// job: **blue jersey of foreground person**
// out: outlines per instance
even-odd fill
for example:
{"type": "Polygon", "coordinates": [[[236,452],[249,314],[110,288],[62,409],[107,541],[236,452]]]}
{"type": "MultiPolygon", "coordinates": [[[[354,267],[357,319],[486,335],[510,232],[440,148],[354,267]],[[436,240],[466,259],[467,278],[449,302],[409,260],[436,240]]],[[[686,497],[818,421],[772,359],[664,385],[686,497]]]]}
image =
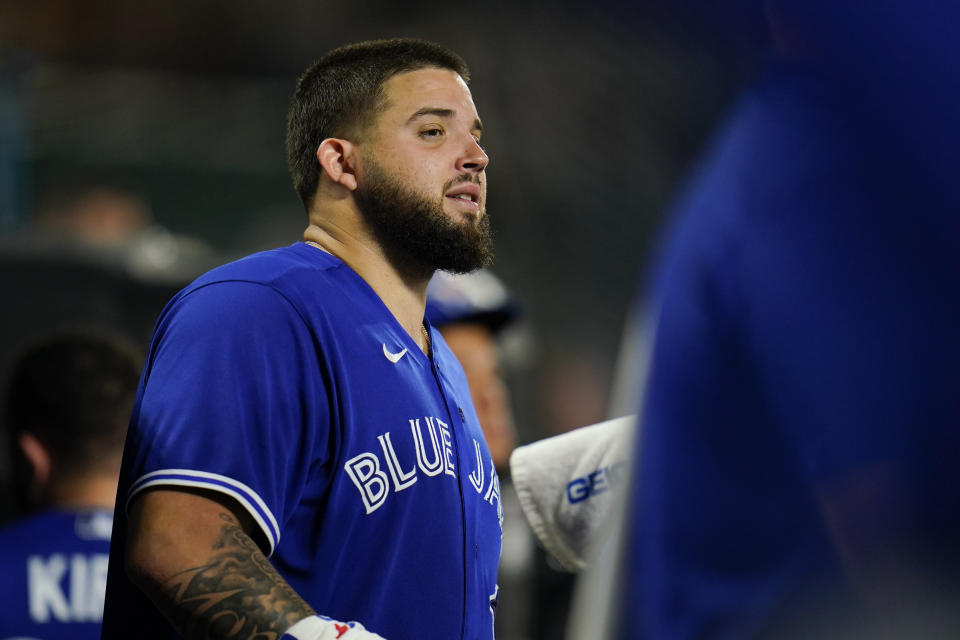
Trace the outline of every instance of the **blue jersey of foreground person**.
{"type": "Polygon", "coordinates": [[[888,618],[908,631],[899,637],[924,637],[932,629],[957,631],[955,599],[960,591],[960,336],[960,235],[950,193],[927,188],[909,145],[896,143],[872,120],[826,77],[803,65],[776,64],[739,103],[681,202],[660,262],[653,297],[659,318],[643,417],[638,483],[634,492],[619,638],[766,638],[857,637],[875,621],[888,618]]]}
{"type": "MultiPolygon", "coordinates": [[[[124,456],[113,554],[125,549],[124,501],[151,487],[196,488],[224,493],[242,506],[259,526],[265,552],[289,584],[318,612],[344,620],[355,620],[389,640],[432,638],[492,638],[501,534],[499,483],[471,401],[464,373],[437,331],[430,331],[434,358],[428,359],[364,280],[337,258],[306,244],[298,244],[251,256],[206,274],[175,297],[160,317],[141,382],[124,456]]],[[[138,637],[175,638],[157,609],[122,574],[120,560],[111,558],[103,637],[117,637],[121,630],[137,629],[138,637]]]]}

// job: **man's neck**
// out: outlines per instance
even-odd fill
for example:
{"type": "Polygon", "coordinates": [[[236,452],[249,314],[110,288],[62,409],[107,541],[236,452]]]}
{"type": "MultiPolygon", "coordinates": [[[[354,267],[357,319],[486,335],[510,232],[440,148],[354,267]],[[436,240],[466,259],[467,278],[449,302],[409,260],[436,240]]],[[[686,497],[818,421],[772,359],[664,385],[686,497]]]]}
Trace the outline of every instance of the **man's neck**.
{"type": "Polygon", "coordinates": [[[416,343],[426,352],[428,347],[422,330],[427,288],[431,273],[407,273],[392,262],[370,233],[359,221],[358,216],[311,216],[311,222],[303,234],[304,241],[342,260],[362,278],[366,281],[416,343]]]}
{"type": "Polygon", "coordinates": [[[93,508],[114,509],[117,493],[117,476],[113,473],[99,473],[89,475],[73,477],[65,477],[51,485],[49,489],[49,503],[57,507],[80,508],[93,508]]]}

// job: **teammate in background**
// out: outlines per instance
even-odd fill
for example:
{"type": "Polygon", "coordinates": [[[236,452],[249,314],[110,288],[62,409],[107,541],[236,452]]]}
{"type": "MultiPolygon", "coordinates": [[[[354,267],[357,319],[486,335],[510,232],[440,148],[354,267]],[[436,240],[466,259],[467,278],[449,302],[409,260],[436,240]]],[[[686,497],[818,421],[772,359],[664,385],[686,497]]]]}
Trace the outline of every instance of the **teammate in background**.
{"type": "Polygon", "coordinates": [[[123,246],[131,243],[154,223],[153,215],[146,201],[138,194],[107,182],[101,183],[91,181],[73,185],[67,185],[55,190],[44,199],[31,219],[31,225],[34,230],[68,240],[102,248],[123,246]]]}
{"type": "Polygon", "coordinates": [[[13,370],[5,408],[6,435],[14,463],[17,496],[24,516],[0,530],[0,638],[38,638],[44,640],[97,638],[100,634],[109,542],[123,439],[137,387],[141,361],[132,348],[112,338],[94,334],[66,333],[49,338],[24,352],[13,370]]]}
{"type": "Polygon", "coordinates": [[[118,266],[136,277],[148,280],[188,282],[214,265],[222,263],[212,248],[198,238],[172,232],[156,222],[149,204],[144,196],[109,179],[75,177],[53,187],[39,199],[38,207],[30,218],[23,240],[36,244],[39,250],[99,264],[118,266]]]}
{"type": "Polygon", "coordinates": [[[437,269],[468,273],[490,261],[490,233],[485,209],[487,156],[480,145],[481,125],[467,84],[469,71],[459,56],[435,44],[410,39],[359,43],[332,51],[301,76],[289,112],[287,147],[293,182],[309,216],[302,242],[251,256],[208,273],[178,294],[161,314],[145,368],[124,455],[104,620],[104,638],[209,638],[417,638],[492,638],[501,532],[499,484],[462,369],[440,335],[424,319],[427,284],[437,269]]]}

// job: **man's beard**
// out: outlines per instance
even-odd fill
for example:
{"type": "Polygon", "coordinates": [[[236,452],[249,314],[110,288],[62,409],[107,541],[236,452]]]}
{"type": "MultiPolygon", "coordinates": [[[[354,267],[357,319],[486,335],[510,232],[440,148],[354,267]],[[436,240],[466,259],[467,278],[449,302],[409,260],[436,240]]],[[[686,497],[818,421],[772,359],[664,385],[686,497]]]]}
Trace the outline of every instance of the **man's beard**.
{"type": "MultiPolygon", "coordinates": [[[[454,221],[443,209],[443,194],[436,202],[410,188],[375,163],[368,161],[363,182],[354,193],[360,211],[371,228],[375,238],[395,267],[404,271],[431,273],[437,269],[457,273],[466,273],[488,265],[492,260],[492,236],[488,216],[482,210],[476,223],[454,221]]],[[[444,193],[459,180],[444,186],[444,193]]]]}

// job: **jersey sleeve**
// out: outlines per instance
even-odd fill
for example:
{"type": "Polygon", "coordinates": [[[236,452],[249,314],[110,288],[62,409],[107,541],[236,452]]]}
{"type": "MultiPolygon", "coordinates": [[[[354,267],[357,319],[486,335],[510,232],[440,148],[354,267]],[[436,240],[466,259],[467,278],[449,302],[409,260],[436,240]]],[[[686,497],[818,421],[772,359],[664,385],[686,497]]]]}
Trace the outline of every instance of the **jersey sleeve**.
{"type": "Polygon", "coordinates": [[[158,324],[133,417],[128,447],[134,448],[129,500],[145,489],[158,486],[202,488],[228,495],[247,511],[263,531],[270,555],[280,540],[281,524],[301,493],[309,472],[324,461],[328,447],[314,445],[329,434],[329,406],[321,372],[320,355],[308,327],[293,305],[275,289],[259,283],[233,281],[208,284],[177,299],[165,310],[158,324]]]}

